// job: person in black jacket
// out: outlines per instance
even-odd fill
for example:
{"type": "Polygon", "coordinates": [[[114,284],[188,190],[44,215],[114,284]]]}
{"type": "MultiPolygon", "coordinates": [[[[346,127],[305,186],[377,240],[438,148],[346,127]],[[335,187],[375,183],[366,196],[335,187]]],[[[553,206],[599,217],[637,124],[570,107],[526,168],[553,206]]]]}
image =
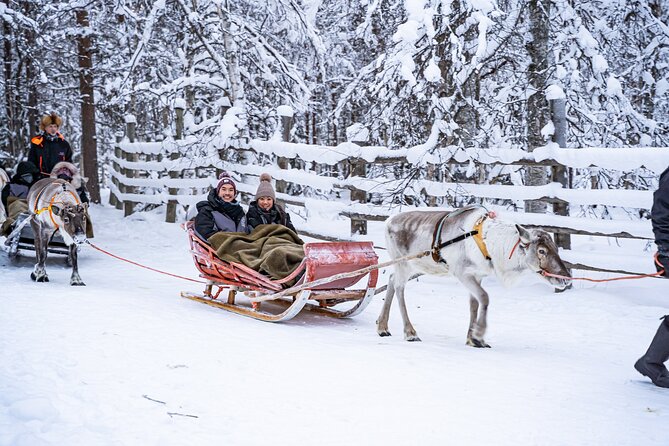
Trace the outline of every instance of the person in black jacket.
{"type": "MultiPolygon", "coordinates": [[[[651,214],[651,218],[656,244],[658,248],[657,262],[656,267],[658,271],[664,270],[664,277],[669,278],[669,167],[660,175],[659,188],[655,192],[651,214]]],[[[664,364],[669,360],[669,315],[665,315],[646,353],[638,359],[634,366],[637,371],[643,375],[649,377],[654,384],[659,387],[669,388],[669,371],[664,364]]]]}
{"type": "Polygon", "coordinates": [[[85,185],[87,178],[82,177],[78,168],[72,163],[63,161],[56,164],[52,170],[50,176],[50,177],[64,180],[71,184],[76,190],[82,203],[90,203],[85,185]]]}
{"type": "Polygon", "coordinates": [[[263,173],[260,177],[260,184],[255,195],[255,200],[249,204],[249,209],[247,213],[248,227],[252,230],[256,227],[263,224],[279,224],[285,226],[297,234],[297,232],[291,222],[289,214],[279,205],[275,201],[275,192],[271,184],[271,176],[267,173],[263,173]]]}
{"type": "Polygon", "coordinates": [[[657,259],[660,265],[656,265],[657,271],[661,270],[660,264],[665,272],[663,276],[669,278],[669,166],[660,176],[659,185],[658,189],[654,192],[653,201],[653,205],[651,211],[651,220],[656,243],[658,250],[658,254],[657,259]]]}
{"type": "Polygon", "coordinates": [[[39,169],[30,162],[25,161],[18,164],[16,173],[1,191],[0,195],[2,203],[7,214],[5,220],[0,228],[0,235],[8,235],[11,231],[14,224],[18,216],[22,213],[28,211],[27,198],[29,190],[36,181],[40,180],[40,174],[39,169]]]}
{"type": "Polygon", "coordinates": [[[50,173],[57,163],[62,161],[71,162],[73,154],[70,145],[59,131],[62,120],[55,112],[42,117],[40,124],[40,134],[31,139],[31,145],[27,160],[37,166],[41,173],[41,178],[49,177],[50,173]]]}
{"type": "Polygon", "coordinates": [[[30,162],[25,161],[18,164],[16,173],[1,191],[1,200],[6,209],[8,209],[8,201],[10,197],[14,197],[16,199],[27,199],[28,191],[33,184],[40,179],[40,171],[35,165],[30,162]]]}
{"type": "Polygon", "coordinates": [[[209,193],[207,200],[197,203],[198,214],[194,218],[194,225],[195,233],[205,241],[210,237],[218,232],[235,232],[248,233],[247,219],[243,209],[239,203],[235,200],[237,193],[236,185],[228,173],[224,171],[219,177],[219,181],[216,188],[209,193]]]}

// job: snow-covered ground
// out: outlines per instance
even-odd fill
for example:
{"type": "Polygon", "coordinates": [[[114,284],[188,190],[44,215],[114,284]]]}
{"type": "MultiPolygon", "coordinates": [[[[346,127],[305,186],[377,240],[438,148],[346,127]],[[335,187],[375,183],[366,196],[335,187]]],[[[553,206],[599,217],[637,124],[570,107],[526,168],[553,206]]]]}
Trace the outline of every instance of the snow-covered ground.
{"type": "MultiPolygon", "coordinates": [[[[374,324],[383,300],[378,295],[365,312],[351,320],[336,320],[305,313],[284,324],[262,323],[178,297],[181,290],[199,291],[201,286],[134,267],[86,248],[80,254],[80,273],[87,287],[69,287],[69,274],[62,257],[51,256],[47,268],[51,282],[37,285],[28,278],[35,259],[30,252],[14,263],[0,252],[0,445],[312,445],[669,445],[669,390],[655,387],[632,368],[634,361],[645,351],[663,315],[669,312],[669,281],[649,279],[602,284],[576,283],[575,289],[559,294],[540,283],[505,290],[493,278],[485,282],[491,298],[487,339],[492,349],[476,349],[465,346],[469,302],[465,290],[453,279],[421,278],[408,286],[409,313],[423,343],[405,343],[396,307],[391,314],[392,338],[377,337],[374,324]]],[[[93,206],[97,244],[119,255],[179,274],[196,277],[183,231],[149,212],[124,219],[119,211],[105,206],[93,206]]]]}

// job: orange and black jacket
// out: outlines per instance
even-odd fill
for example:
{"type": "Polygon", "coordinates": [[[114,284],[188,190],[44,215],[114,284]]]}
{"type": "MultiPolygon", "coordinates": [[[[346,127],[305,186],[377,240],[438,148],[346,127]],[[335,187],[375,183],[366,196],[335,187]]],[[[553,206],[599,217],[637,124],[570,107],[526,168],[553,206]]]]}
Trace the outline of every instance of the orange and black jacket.
{"type": "Polygon", "coordinates": [[[32,137],[30,151],[28,155],[28,161],[32,162],[40,171],[43,178],[48,176],[57,163],[63,161],[72,162],[72,150],[69,144],[59,132],[54,137],[50,137],[47,133],[32,137]]]}

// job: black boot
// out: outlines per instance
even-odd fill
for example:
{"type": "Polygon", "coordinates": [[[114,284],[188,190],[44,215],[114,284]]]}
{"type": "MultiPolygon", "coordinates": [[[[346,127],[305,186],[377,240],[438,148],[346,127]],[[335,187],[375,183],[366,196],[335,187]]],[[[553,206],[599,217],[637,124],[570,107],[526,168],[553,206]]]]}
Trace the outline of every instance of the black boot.
{"type": "Polygon", "coordinates": [[[669,315],[663,317],[664,321],[660,325],[646,353],[636,362],[634,366],[637,371],[643,375],[649,377],[654,384],[660,387],[669,388],[669,372],[664,364],[669,358],[669,315]]]}

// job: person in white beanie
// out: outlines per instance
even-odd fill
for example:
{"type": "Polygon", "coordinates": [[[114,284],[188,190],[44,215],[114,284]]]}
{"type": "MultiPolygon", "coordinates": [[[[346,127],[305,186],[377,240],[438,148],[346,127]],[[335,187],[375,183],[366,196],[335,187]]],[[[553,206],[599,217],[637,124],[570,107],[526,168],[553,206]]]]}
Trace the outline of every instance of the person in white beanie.
{"type": "Polygon", "coordinates": [[[291,222],[289,214],[280,205],[276,203],[275,192],[271,183],[271,176],[267,173],[263,173],[260,177],[260,182],[255,197],[255,201],[251,202],[247,213],[247,220],[250,231],[261,224],[279,224],[285,226],[297,234],[297,232],[291,222]]]}

